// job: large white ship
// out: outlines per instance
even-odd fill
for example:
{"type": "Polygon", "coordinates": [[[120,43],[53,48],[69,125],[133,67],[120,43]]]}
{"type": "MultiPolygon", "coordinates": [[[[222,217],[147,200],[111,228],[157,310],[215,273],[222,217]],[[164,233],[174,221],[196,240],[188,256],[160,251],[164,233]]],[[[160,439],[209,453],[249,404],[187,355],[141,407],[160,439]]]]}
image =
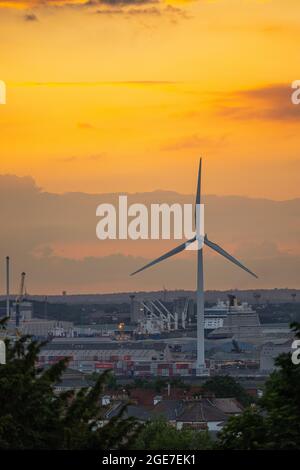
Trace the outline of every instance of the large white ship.
{"type": "Polygon", "coordinates": [[[256,311],[246,302],[238,303],[236,297],[230,294],[228,302],[218,301],[216,305],[210,308],[205,309],[205,334],[208,339],[223,339],[227,338],[246,339],[250,337],[257,337],[261,335],[261,327],[259,317],[256,311]]]}
{"type": "Polygon", "coordinates": [[[209,334],[215,330],[223,327],[225,318],[227,317],[229,310],[229,301],[224,301],[218,300],[217,304],[211,307],[205,308],[205,319],[204,321],[205,335],[207,338],[209,334]]]}

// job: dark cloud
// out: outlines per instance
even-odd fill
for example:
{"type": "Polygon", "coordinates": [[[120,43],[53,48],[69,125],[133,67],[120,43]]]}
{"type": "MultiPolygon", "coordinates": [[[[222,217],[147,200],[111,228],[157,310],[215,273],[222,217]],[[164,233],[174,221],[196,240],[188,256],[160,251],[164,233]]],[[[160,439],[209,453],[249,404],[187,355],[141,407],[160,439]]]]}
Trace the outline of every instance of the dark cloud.
{"type": "Polygon", "coordinates": [[[250,258],[254,253],[256,258],[261,257],[259,258],[270,259],[281,256],[285,257],[286,253],[285,251],[280,249],[275,241],[268,241],[266,240],[261,243],[251,242],[245,243],[236,250],[236,256],[243,258],[250,258]]]}
{"type": "MultiPolygon", "coordinates": [[[[97,222],[96,207],[103,202],[117,204],[118,194],[97,194],[75,193],[57,194],[41,191],[31,177],[0,176],[0,217],[2,222],[0,234],[0,268],[4,266],[5,255],[10,255],[12,259],[13,277],[13,288],[18,289],[18,273],[24,271],[28,273],[28,289],[32,292],[60,292],[64,289],[75,292],[88,292],[145,289],[159,289],[164,284],[178,288],[194,288],[195,257],[193,252],[184,254],[164,263],[157,269],[152,269],[139,277],[131,278],[128,274],[143,264],[179,243],[179,241],[126,240],[122,243],[117,240],[100,242],[96,237],[95,231],[97,222]]],[[[284,286],[299,287],[299,268],[300,200],[277,201],[239,197],[204,196],[205,212],[205,228],[211,239],[237,256],[260,276],[259,281],[254,280],[209,250],[205,250],[206,288],[246,288],[284,286]]],[[[191,203],[194,195],[183,195],[173,192],[154,191],[154,192],[129,195],[129,203],[191,203]]]]}
{"type": "Polygon", "coordinates": [[[219,138],[215,138],[213,139],[209,137],[202,136],[196,135],[186,136],[182,138],[163,146],[161,150],[172,151],[179,151],[185,149],[201,149],[202,151],[206,151],[213,148],[215,149],[222,145],[223,146],[226,140],[227,136],[222,136],[219,138]]]}
{"type": "Polygon", "coordinates": [[[236,119],[245,120],[249,119],[283,121],[296,121],[300,120],[300,105],[293,104],[291,98],[293,90],[290,84],[281,84],[277,85],[269,85],[264,87],[242,91],[238,91],[227,96],[225,102],[217,101],[217,108],[220,115],[236,119]]]}
{"type": "Polygon", "coordinates": [[[154,16],[161,16],[162,14],[162,10],[156,7],[151,7],[149,8],[133,8],[124,10],[123,8],[109,8],[107,9],[99,10],[95,13],[102,15],[112,16],[121,15],[130,17],[131,16],[145,15],[154,16]]]}
{"type": "Polygon", "coordinates": [[[40,192],[40,188],[36,184],[33,178],[29,176],[19,177],[15,175],[0,175],[0,194],[9,194],[13,193],[16,195],[13,197],[18,197],[18,193],[36,194],[40,192]]]}
{"type": "Polygon", "coordinates": [[[159,3],[159,0],[100,0],[94,3],[98,5],[119,6],[133,6],[131,5],[138,6],[143,5],[151,3],[151,4],[155,3],[159,3]]]}
{"type": "Polygon", "coordinates": [[[103,159],[105,155],[103,154],[94,154],[96,155],[80,156],[72,156],[60,158],[57,159],[58,161],[66,163],[73,163],[78,162],[80,163],[84,161],[88,161],[91,162],[96,161],[103,160],[103,159]]]}
{"type": "MultiPolygon", "coordinates": [[[[160,3],[160,0],[87,0],[84,2],[79,3],[74,0],[63,0],[59,1],[55,0],[28,0],[21,3],[30,8],[41,7],[45,7],[50,6],[54,8],[59,8],[66,7],[82,9],[83,8],[90,8],[97,7],[105,5],[110,6],[128,6],[133,5],[137,6],[152,3],[160,3]]],[[[16,1],[12,0],[5,0],[0,3],[7,7],[16,8],[16,1]]]]}
{"type": "Polygon", "coordinates": [[[78,128],[84,130],[89,130],[94,129],[94,126],[92,124],[85,122],[80,122],[82,123],[78,123],[78,128]]]}
{"type": "MultiPolygon", "coordinates": [[[[160,16],[174,18],[179,17],[183,19],[187,19],[191,17],[184,11],[180,8],[171,6],[172,5],[163,6],[160,4],[156,6],[142,7],[144,5],[154,3],[160,3],[155,1],[147,1],[140,2],[135,0],[131,3],[127,1],[123,2],[122,0],[113,0],[109,8],[98,9],[96,13],[100,15],[114,16],[118,15],[122,15],[125,17],[150,16],[160,16]],[[131,9],[126,7],[131,6],[131,9]]],[[[111,0],[107,1],[111,3],[111,0]]]]}
{"type": "MultiPolygon", "coordinates": [[[[177,16],[186,19],[190,17],[187,12],[180,8],[171,5],[167,5],[164,0],[88,0],[82,3],[78,3],[74,0],[62,0],[58,2],[54,0],[45,0],[41,2],[37,0],[28,1],[28,8],[43,7],[51,7],[57,10],[64,7],[76,10],[88,9],[100,15],[123,15],[126,17],[143,16],[169,16],[174,23],[177,16]]],[[[24,20],[30,22],[38,21],[38,17],[33,13],[29,13],[24,16],[24,20]]],[[[8,0],[5,3],[7,7],[16,8],[16,2],[8,0]]]]}
{"type": "Polygon", "coordinates": [[[29,13],[24,15],[24,20],[27,22],[34,22],[38,21],[38,17],[33,13],[29,13]]]}

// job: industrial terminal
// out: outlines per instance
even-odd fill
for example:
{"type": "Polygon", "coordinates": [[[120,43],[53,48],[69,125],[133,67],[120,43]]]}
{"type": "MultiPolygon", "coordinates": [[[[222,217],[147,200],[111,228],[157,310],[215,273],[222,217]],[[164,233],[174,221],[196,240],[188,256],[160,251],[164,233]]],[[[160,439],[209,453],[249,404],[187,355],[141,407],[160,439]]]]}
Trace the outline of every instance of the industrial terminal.
{"type": "MultiPolygon", "coordinates": [[[[39,366],[45,366],[56,362],[65,357],[69,358],[69,368],[84,373],[100,373],[109,368],[119,379],[130,379],[138,377],[170,377],[195,378],[197,374],[195,363],[197,355],[196,316],[195,294],[189,293],[185,296],[176,297],[176,292],[155,293],[142,299],[141,294],[128,294],[126,303],[122,302],[119,309],[114,305],[112,313],[108,313],[113,302],[106,301],[104,309],[87,303],[80,307],[80,312],[84,311],[84,319],[80,313],[77,321],[69,321],[67,313],[61,315],[61,319],[51,318],[51,309],[55,307],[60,313],[67,305],[70,310],[77,308],[70,297],[63,295],[59,304],[48,297],[43,299],[31,298],[25,291],[25,273],[21,274],[20,293],[15,296],[3,297],[2,317],[9,307],[9,316],[6,333],[12,339],[21,335],[29,335],[38,340],[47,340],[39,355],[39,366]]],[[[293,335],[287,322],[277,322],[275,313],[271,322],[265,322],[265,311],[272,311],[272,304],[259,301],[254,296],[252,305],[245,301],[241,301],[233,294],[227,294],[227,299],[205,304],[204,327],[205,358],[208,375],[228,374],[237,377],[259,378],[268,376],[274,367],[274,359],[279,353],[290,351],[293,335]]],[[[297,308],[298,302],[287,302],[287,309],[297,308]]]]}

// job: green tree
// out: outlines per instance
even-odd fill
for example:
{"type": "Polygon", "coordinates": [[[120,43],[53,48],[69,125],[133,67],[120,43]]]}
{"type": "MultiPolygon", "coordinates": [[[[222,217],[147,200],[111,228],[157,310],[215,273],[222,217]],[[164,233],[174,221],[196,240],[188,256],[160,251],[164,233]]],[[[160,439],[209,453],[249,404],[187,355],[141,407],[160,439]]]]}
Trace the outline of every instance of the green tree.
{"type": "Polygon", "coordinates": [[[164,419],[160,417],[148,423],[141,431],[139,435],[131,447],[133,450],[204,450],[213,448],[213,443],[206,431],[197,431],[188,429],[178,430],[164,419]]]}
{"type": "MultiPolygon", "coordinates": [[[[118,390],[122,388],[118,383],[117,379],[113,372],[112,371],[109,375],[108,373],[107,379],[105,383],[105,391],[106,389],[111,390],[118,390]]],[[[88,380],[94,383],[99,379],[99,373],[95,372],[91,373],[86,376],[88,380]]]]}
{"type": "Polygon", "coordinates": [[[141,388],[148,389],[152,388],[152,382],[143,378],[135,378],[133,384],[127,386],[127,388],[141,388]]]}
{"type": "Polygon", "coordinates": [[[255,400],[246,392],[246,391],[233,377],[227,376],[215,376],[206,381],[203,385],[202,388],[204,392],[209,392],[213,393],[216,397],[221,398],[235,398],[245,407],[255,400]]]}
{"type": "MultiPolygon", "coordinates": [[[[270,376],[266,383],[263,397],[258,401],[257,405],[247,410],[240,416],[230,418],[228,423],[221,432],[219,436],[219,447],[223,449],[300,449],[300,364],[293,364],[291,357],[291,353],[286,353],[278,356],[275,362],[277,368],[270,376]]],[[[295,323],[291,325],[295,334],[296,338],[300,339],[300,324],[295,323]]]]}
{"type": "Polygon", "coordinates": [[[65,392],[58,395],[54,393],[54,385],[59,381],[68,361],[62,360],[43,371],[36,368],[37,358],[43,343],[32,341],[27,335],[18,339],[13,345],[7,340],[7,363],[0,366],[0,449],[116,449],[128,446],[141,426],[132,418],[124,419],[122,415],[124,410],[108,423],[100,426],[104,409],[100,405],[99,397],[105,382],[109,376],[108,372],[99,376],[96,382],[92,387],[82,389],[78,392],[72,391],[65,392]]]}
{"type": "Polygon", "coordinates": [[[263,449],[266,436],[266,424],[262,415],[255,406],[246,409],[241,415],[229,418],[228,422],[221,431],[219,435],[218,447],[221,449],[240,450],[250,450],[263,449]]]}

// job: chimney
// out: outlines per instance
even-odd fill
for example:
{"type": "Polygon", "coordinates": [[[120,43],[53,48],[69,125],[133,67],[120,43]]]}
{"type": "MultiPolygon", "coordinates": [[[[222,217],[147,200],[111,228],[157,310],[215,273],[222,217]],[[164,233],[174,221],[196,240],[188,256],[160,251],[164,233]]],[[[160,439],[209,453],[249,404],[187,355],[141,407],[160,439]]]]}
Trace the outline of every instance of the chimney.
{"type": "Polygon", "coordinates": [[[162,396],[156,395],[158,396],[154,396],[153,401],[154,406],[155,406],[160,402],[162,401],[162,396]]]}
{"type": "Polygon", "coordinates": [[[10,287],[9,283],[10,271],[10,259],[8,255],[6,258],[6,316],[9,317],[10,317],[10,287]]]}
{"type": "Polygon", "coordinates": [[[236,296],[234,295],[229,294],[228,296],[229,300],[229,306],[232,307],[237,305],[237,303],[236,296]]]}

